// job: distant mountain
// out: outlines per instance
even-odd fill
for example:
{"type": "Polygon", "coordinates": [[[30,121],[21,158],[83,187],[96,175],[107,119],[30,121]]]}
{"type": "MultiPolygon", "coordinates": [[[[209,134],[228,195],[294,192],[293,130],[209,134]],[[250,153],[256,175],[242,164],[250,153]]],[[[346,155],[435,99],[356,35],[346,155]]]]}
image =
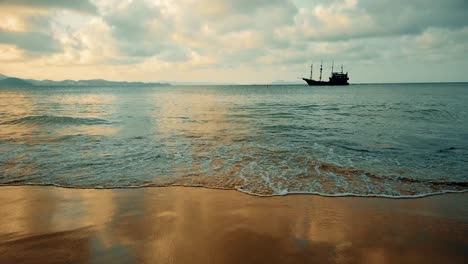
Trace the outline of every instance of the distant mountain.
{"type": "Polygon", "coordinates": [[[124,87],[136,87],[159,86],[168,86],[172,84],[168,83],[164,83],[142,82],[125,82],[109,81],[101,79],[83,80],[67,80],[59,81],[45,80],[23,79],[8,76],[0,74],[0,86],[45,86],[52,87],[62,86],[91,87],[97,86],[104,87],[111,87],[115,86],[124,87]]]}
{"type": "Polygon", "coordinates": [[[4,79],[1,79],[0,82],[0,86],[10,86],[17,87],[32,86],[32,84],[22,79],[12,77],[8,77],[4,79]]]}
{"type": "Polygon", "coordinates": [[[219,82],[180,82],[168,81],[166,82],[173,84],[171,85],[189,86],[206,85],[211,86],[215,86],[220,85],[218,86],[235,85],[240,85],[237,83],[219,82]]]}
{"type": "Polygon", "coordinates": [[[123,87],[132,87],[155,86],[167,86],[172,84],[166,83],[140,82],[125,82],[109,81],[101,79],[93,79],[91,80],[65,80],[61,81],[43,80],[26,80],[37,86],[71,86],[86,87],[84,86],[93,87],[93,86],[108,87],[116,86],[123,87]]]}

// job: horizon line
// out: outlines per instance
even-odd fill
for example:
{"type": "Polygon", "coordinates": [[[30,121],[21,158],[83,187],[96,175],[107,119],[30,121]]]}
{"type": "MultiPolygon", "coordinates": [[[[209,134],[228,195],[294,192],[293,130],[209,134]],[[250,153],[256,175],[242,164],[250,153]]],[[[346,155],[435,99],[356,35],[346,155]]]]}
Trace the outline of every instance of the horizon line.
{"type": "MultiPolygon", "coordinates": [[[[136,82],[149,84],[156,83],[163,84],[161,83],[167,84],[183,86],[189,86],[206,85],[210,86],[225,85],[234,85],[238,86],[253,85],[272,85],[276,86],[287,85],[308,85],[305,83],[301,83],[298,81],[274,80],[269,82],[247,83],[214,82],[196,81],[191,81],[177,82],[165,80],[147,81],[137,80],[139,81],[123,80],[109,80],[101,78],[87,79],[62,79],[60,80],[42,79],[22,78],[18,77],[5,75],[0,73],[2,75],[7,77],[3,79],[14,78],[21,79],[26,81],[30,80],[35,81],[50,81],[54,82],[73,81],[77,82],[82,81],[96,81],[119,82],[136,83],[136,82]],[[276,82],[284,82],[282,83],[274,83],[276,82]]],[[[357,83],[350,82],[350,85],[357,85],[380,84],[445,84],[459,84],[468,83],[468,79],[464,81],[418,81],[396,82],[355,82],[357,83]]]]}

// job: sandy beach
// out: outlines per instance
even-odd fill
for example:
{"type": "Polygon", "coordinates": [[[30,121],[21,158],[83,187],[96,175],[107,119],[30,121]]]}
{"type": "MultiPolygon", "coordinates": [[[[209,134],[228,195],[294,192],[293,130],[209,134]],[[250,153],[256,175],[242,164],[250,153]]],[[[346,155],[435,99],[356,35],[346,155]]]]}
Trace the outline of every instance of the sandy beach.
{"type": "Polygon", "coordinates": [[[273,263],[466,263],[468,254],[468,193],[433,196],[419,199],[393,199],[348,197],[340,198],[321,197],[314,195],[292,195],[281,197],[260,198],[235,191],[229,191],[179,187],[101,190],[27,186],[23,187],[0,187],[0,263],[273,263]]]}

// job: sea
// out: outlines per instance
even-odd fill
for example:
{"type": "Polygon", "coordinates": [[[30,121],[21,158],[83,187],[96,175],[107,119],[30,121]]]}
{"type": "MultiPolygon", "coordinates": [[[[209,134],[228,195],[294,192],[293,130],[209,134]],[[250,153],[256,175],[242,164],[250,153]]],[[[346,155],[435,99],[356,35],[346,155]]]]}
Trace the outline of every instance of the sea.
{"type": "Polygon", "coordinates": [[[129,87],[32,87],[26,88],[0,87],[0,185],[50,185],[73,188],[132,188],[170,186],[190,186],[236,190],[254,195],[269,196],[300,193],[330,196],[371,196],[395,198],[410,198],[450,192],[464,192],[468,190],[468,83],[425,83],[421,84],[354,84],[344,87],[312,87],[304,85],[256,85],[129,87]]]}

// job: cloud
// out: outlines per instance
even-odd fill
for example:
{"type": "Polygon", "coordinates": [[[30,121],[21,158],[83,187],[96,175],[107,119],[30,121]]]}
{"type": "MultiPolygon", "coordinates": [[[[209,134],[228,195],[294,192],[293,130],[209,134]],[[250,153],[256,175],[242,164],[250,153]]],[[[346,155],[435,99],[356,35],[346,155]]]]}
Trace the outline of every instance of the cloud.
{"type": "Polygon", "coordinates": [[[164,0],[137,0],[127,1],[111,0],[65,1],[42,0],[34,1],[0,1],[0,44],[2,52],[14,51],[15,56],[0,56],[11,63],[30,53],[43,54],[31,62],[44,67],[86,65],[91,75],[92,68],[104,75],[112,67],[112,74],[122,70],[128,76],[143,78],[147,72],[149,79],[155,72],[180,78],[200,78],[213,75],[217,72],[224,78],[235,71],[247,78],[272,78],[279,72],[295,76],[313,60],[337,61],[347,64],[370,64],[401,61],[403,57],[415,63],[422,63],[456,59],[468,61],[468,53],[466,48],[468,21],[465,17],[468,10],[468,1],[464,0],[379,0],[164,0]]]}
{"type": "Polygon", "coordinates": [[[59,52],[63,50],[59,42],[55,37],[51,24],[55,14],[54,10],[58,11],[63,10],[72,10],[76,12],[84,13],[95,14],[97,10],[95,6],[88,1],[81,0],[71,1],[49,0],[18,0],[12,1],[0,0],[0,44],[14,46],[16,58],[20,55],[25,59],[31,59],[31,56],[36,57],[59,52]]]}
{"type": "Polygon", "coordinates": [[[15,46],[14,45],[10,45],[0,44],[0,62],[21,62],[21,61],[25,55],[23,51],[19,49],[15,46]]]}
{"type": "Polygon", "coordinates": [[[0,0],[0,7],[5,6],[21,6],[29,8],[41,8],[46,9],[48,8],[67,9],[83,12],[92,13],[96,13],[96,7],[91,3],[87,0],[13,0],[15,1],[7,0],[0,0]]]}
{"type": "Polygon", "coordinates": [[[0,43],[7,44],[12,44],[16,46],[21,49],[32,52],[45,53],[50,53],[55,52],[60,50],[60,47],[54,39],[48,34],[37,32],[15,32],[0,30],[0,43]]]}
{"type": "Polygon", "coordinates": [[[97,5],[103,14],[103,18],[112,30],[112,34],[120,50],[129,56],[142,58],[156,56],[169,61],[174,60],[189,60],[191,52],[195,51],[201,55],[210,53],[213,57],[217,57],[216,53],[235,56],[236,51],[244,53],[246,49],[251,49],[264,46],[269,42],[277,46],[286,44],[280,41],[276,45],[274,35],[275,25],[283,25],[286,21],[292,23],[296,8],[291,2],[279,0],[271,1],[223,1],[205,0],[199,1],[187,0],[179,1],[161,1],[157,2],[141,1],[135,1],[111,5],[111,1],[98,1],[97,5]]]}
{"type": "Polygon", "coordinates": [[[316,1],[312,7],[302,8],[296,18],[296,24],[291,27],[283,29],[282,33],[285,37],[296,38],[304,36],[306,40],[323,41],[336,41],[360,38],[394,36],[419,34],[430,28],[439,28],[456,29],[468,26],[466,15],[468,11],[468,0],[448,0],[444,1],[432,0],[383,0],[379,1],[369,0],[346,0],[344,1],[316,1]]]}
{"type": "Polygon", "coordinates": [[[167,21],[163,19],[159,10],[155,7],[144,1],[134,1],[112,10],[103,16],[104,21],[108,24],[117,43],[121,51],[130,56],[143,57],[153,56],[161,52],[166,48],[170,48],[170,46],[166,45],[171,26],[167,21]]]}
{"type": "Polygon", "coordinates": [[[468,53],[468,46],[465,44],[468,43],[468,27],[460,29],[448,30],[433,28],[426,31],[421,34],[412,36],[406,36],[401,39],[401,53],[405,56],[412,56],[426,62],[438,62],[450,60],[458,60],[464,56],[466,57],[468,53]]]}
{"type": "Polygon", "coordinates": [[[74,65],[106,64],[116,62],[121,55],[113,40],[110,27],[104,22],[102,18],[95,17],[85,23],[76,29],[71,29],[60,31],[56,31],[57,38],[59,38],[60,44],[63,49],[62,53],[55,54],[48,58],[42,59],[45,63],[57,65],[74,65]]]}

